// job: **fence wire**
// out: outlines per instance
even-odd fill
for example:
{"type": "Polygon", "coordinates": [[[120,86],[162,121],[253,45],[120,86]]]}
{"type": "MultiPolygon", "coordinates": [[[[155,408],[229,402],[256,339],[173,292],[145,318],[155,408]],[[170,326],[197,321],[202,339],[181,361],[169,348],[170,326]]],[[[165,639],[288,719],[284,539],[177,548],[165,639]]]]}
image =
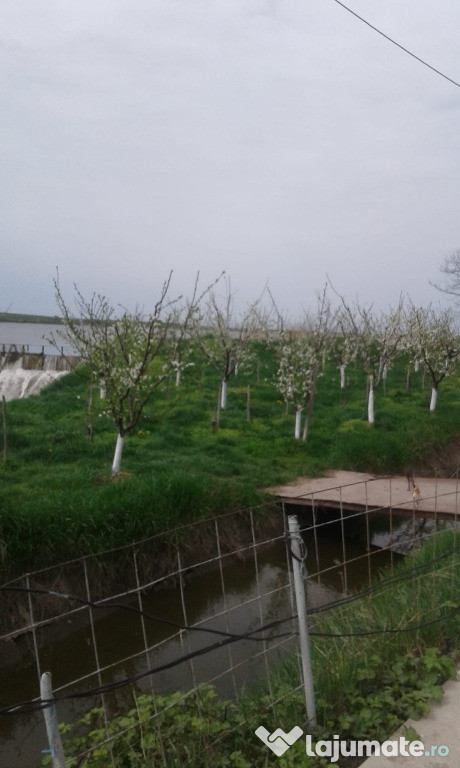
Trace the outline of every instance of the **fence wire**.
{"type": "MultiPolygon", "coordinates": [[[[332,610],[353,611],[355,592],[364,596],[375,589],[375,575],[386,568],[380,591],[392,589],[395,566],[404,558],[410,562],[421,540],[433,540],[436,560],[436,540],[443,528],[458,526],[458,475],[448,492],[436,482],[433,493],[422,498],[429,512],[421,511],[418,497],[396,504],[391,477],[387,482],[387,495],[377,506],[372,491],[372,479],[362,482],[360,505],[347,502],[351,484],[295,496],[280,502],[192,523],[123,547],[28,573],[0,587],[0,673],[0,729],[5,765],[38,768],[47,749],[40,694],[40,677],[46,670],[53,674],[53,694],[61,722],[73,723],[91,708],[98,707],[102,717],[97,746],[108,748],[108,765],[116,766],[112,745],[134,731],[141,740],[145,723],[156,724],[162,764],[168,768],[167,748],[162,742],[161,718],[192,701],[199,719],[201,713],[203,685],[212,685],[219,695],[237,701],[254,680],[265,695],[265,707],[275,712],[280,701],[300,692],[302,685],[296,605],[293,586],[291,549],[285,516],[297,513],[307,554],[303,573],[314,639],[316,615],[332,610]],[[295,658],[295,673],[280,697],[273,687],[273,675],[285,657],[295,658]],[[150,709],[134,723],[117,718],[118,730],[114,730],[114,716],[136,707],[135,694],[149,695],[150,709]],[[324,498],[333,491],[333,505],[327,506],[324,498]]],[[[427,569],[414,570],[414,583],[418,583],[414,613],[426,622],[437,621],[436,599],[426,604],[423,586],[427,569]]],[[[454,553],[445,555],[440,548],[437,570],[444,570],[452,582],[452,602],[458,601],[454,585],[454,553]]],[[[65,756],[71,765],[84,765],[95,744],[65,756]]],[[[249,716],[242,714],[239,726],[249,716]]]]}

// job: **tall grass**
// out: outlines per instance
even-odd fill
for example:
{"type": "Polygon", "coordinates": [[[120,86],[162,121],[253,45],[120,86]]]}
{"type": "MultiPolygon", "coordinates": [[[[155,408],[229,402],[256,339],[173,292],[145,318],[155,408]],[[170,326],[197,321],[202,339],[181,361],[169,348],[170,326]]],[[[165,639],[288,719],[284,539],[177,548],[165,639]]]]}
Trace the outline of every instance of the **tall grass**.
{"type": "Polygon", "coordinates": [[[43,566],[71,557],[127,543],[183,522],[259,503],[265,498],[263,488],[304,475],[317,475],[332,467],[377,472],[403,472],[455,438],[460,412],[457,378],[444,381],[435,414],[429,412],[429,389],[422,390],[421,374],[413,374],[411,392],[405,391],[405,364],[389,372],[386,397],[376,394],[376,422],[373,428],[367,425],[365,379],[361,370],[351,368],[346,403],[334,365],[328,365],[319,383],[307,444],[293,440],[294,413],[287,413],[274,385],[275,363],[265,349],[258,381],[255,371],[239,375],[228,388],[228,408],[220,414],[220,430],[213,429],[219,381],[213,371],[205,369],[200,362],[185,371],[180,389],[171,381],[147,405],[136,430],[127,436],[122,466],[123,477],[118,483],[109,482],[110,464],[117,434],[94,389],[92,421],[93,441],[88,439],[89,372],[82,367],[49,386],[38,397],[7,403],[8,461],[0,466],[0,536],[1,578],[21,570],[43,566]],[[246,385],[251,386],[251,421],[246,418],[246,385]]]}

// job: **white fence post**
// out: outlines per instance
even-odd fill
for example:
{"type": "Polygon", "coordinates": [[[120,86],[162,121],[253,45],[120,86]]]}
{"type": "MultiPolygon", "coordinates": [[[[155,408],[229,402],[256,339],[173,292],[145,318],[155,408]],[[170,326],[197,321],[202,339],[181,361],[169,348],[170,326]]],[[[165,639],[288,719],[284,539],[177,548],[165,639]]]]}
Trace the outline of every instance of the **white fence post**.
{"type": "Polygon", "coordinates": [[[302,670],[306,710],[310,733],[315,730],[317,721],[310,650],[307,616],[307,609],[303,576],[304,562],[304,546],[301,536],[297,515],[289,514],[288,519],[290,550],[292,561],[295,594],[298,618],[302,670]]]}
{"type": "MultiPolygon", "coordinates": [[[[48,751],[51,756],[53,768],[66,768],[66,764],[64,752],[58,725],[56,709],[54,704],[50,704],[43,709],[49,747],[48,751]]],[[[40,694],[42,701],[47,701],[53,698],[51,675],[50,671],[42,674],[40,681],[40,694]]]]}

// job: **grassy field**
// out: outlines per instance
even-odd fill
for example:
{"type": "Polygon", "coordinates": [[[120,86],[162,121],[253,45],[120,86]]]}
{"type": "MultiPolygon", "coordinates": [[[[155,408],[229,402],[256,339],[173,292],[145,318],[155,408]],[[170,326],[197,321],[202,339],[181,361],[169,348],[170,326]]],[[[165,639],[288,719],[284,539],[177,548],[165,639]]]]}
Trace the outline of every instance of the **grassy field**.
{"type": "Polygon", "coordinates": [[[180,389],[172,381],[149,402],[135,431],[127,435],[122,465],[123,478],[113,483],[108,478],[117,433],[110,419],[101,413],[98,390],[93,391],[93,441],[87,437],[89,373],[82,367],[46,388],[38,397],[7,403],[8,460],[0,465],[0,545],[2,577],[139,539],[182,522],[255,504],[262,500],[264,487],[304,475],[318,475],[329,467],[387,473],[406,472],[454,440],[460,421],[460,390],[458,377],[442,382],[436,413],[429,413],[430,387],[422,388],[422,373],[412,374],[410,391],[406,392],[406,367],[402,364],[389,371],[386,396],[377,389],[375,426],[366,424],[366,382],[361,370],[350,366],[347,403],[339,387],[338,371],[331,363],[320,380],[307,444],[294,440],[294,412],[287,412],[274,385],[274,368],[268,355],[262,353],[259,375],[248,372],[229,382],[228,407],[221,414],[219,430],[213,430],[218,390],[217,376],[198,363],[184,372],[180,389]],[[246,412],[247,385],[250,384],[250,421],[246,412]]]}

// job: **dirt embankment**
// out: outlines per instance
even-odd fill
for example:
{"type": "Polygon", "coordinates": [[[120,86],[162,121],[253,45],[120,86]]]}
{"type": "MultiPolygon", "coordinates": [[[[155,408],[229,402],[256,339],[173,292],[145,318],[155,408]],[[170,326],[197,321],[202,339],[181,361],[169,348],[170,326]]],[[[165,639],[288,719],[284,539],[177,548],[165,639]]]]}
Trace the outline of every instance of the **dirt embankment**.
{"type": "Polygon", "coordinates": [[[458,472],[460,477],[460,436],[446,446],[438,448],[428,458],[421,462],[413,465],[411,469],[414,476],[425,477],[431,477],[450,478],[455,477],[458,472]]]}
{"type": "Polygon", "coordinates": [[[34,642],[32,631],[34,625],[38,646],[44,647],[53,640],[70,634],[88,622],[88,612],[85,608],[85,601],[107,601],[105,611],[115,610],[114,603],[130,605],[136,603],[138,591],[144,593],[157,588],[174,587],[180,577],[186,579],[196,573],[209,571],[211,578],[219,578],[219,557],[224,558],[224,562],[243,560],[253,556],[253,534],[259,543],[275,536],[283,536],[284,527],[282,511],[274,503],[254,512],[254,532],[247,511],[218,517],[219,541],[216,537],[216,519],[203,520],[106,553],[97,554],[53,566],[10,581],[1,594],[0,607],[0,668],[13,663],[32,651],[34,642]],[[66,596],[76,596],[81,599],[76,601],[66,596]]]}

